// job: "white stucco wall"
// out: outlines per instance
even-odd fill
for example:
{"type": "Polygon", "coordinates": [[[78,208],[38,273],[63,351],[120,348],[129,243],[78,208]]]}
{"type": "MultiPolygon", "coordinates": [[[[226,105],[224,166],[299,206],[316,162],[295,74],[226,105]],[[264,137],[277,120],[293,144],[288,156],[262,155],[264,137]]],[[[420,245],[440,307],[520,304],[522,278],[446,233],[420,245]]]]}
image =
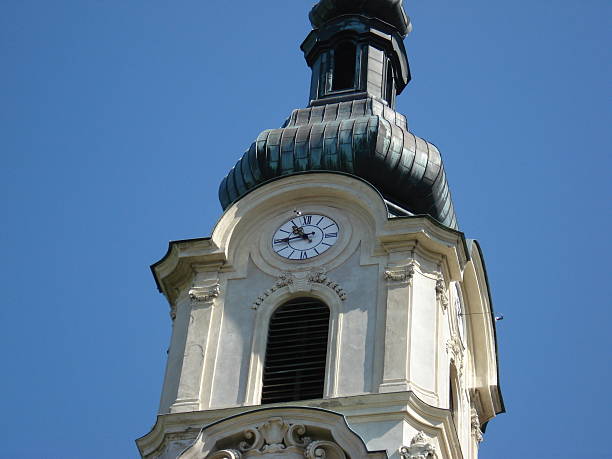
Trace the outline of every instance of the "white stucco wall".
{"type": "MultiPolygon", "coordinates": [[[[463,236],[423,217],[389,219],[383,200],[370,185],[350,177],[331,174],[311,174],[275,181],[250,193],[223,215],[209,240],[184,241],[172,247],[168,255],[154,270],[176,314],[159,414],[188,413],[204,410],[221,411],[259,404],[267,324],[275,308],[291,298],[313,295],[330,306],[331,316],[326,377],[325,398],[375,396],[409,391],[430,407],[447,411],[449,404],[449,367],[452,361],[460,367],[461,415],[457,422],[458,432],[444,432],[447,444],[455,436],[464,451],[472,451],[471,400],[477,367],[471,364],[468,340],[479,341],[490,347],[491,334],[478,332],[470,321],[466,324],[465,343],[458,338],[458,321],[454,310],[455,288],[450,288],[453,282],[462,283],[469,260],[463,236]],[[339,224],[339,241],[325,253],[306,261],[282,259],[271,249],[271,237],[277,227],[289,218],[294,210],[330,216],[339,224]]],[[[409,441],[417,426],[393,420],[369,422],[360,417],[355,426],[377,450],[382,443],[409,441]]],[[[489,351],[486,361],[478,354],[479,365],[490,381],[494,356],[489,351]]],[[[484,286],[468,286],[472,296],[484,286]]],[[[472,306],[466,297],[462,307],[468,311],[472,306]]],[[[478,307],[485,307],[480,293],[478,307]]],[[[479,400],[477,408],[487,405],[479,400]]],[[[469,278],[478,280],[477,272],[469,278]]]]}

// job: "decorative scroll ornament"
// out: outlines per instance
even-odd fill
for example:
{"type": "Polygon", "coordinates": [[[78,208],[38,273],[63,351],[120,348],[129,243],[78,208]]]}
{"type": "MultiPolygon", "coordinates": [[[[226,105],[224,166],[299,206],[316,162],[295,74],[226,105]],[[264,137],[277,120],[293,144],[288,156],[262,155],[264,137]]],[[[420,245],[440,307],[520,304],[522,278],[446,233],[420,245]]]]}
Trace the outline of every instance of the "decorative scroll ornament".
{"type": "Polygon", "coordinates": [[[464,348],[462,343],[459,337],[455,334],[453,334],[446,344],[446,352],[450,355],[451,361],[453,361],[457,370],[459,376],[463,375],[463,366],[464,348]]]}
{"type": "Polygon", "coordinates": [[[347,293],[345,291],[338,283],[333,281],[328,278],[324,269],[321,268],[311,272],[308,277],[308,281],[312,283],[316,283],[325,285],[333,290],[339,296],[340,300],[345,301],[347,297],[347,293]]]}
{"type": "Polygon", "coordinates": [[[413,261],[409,265],[400,267],[389,267],[385,270],[384,275],[385,279],[389,281],[398,282],[405,282],[410,283],[414,275],[415,271],[415,265],[413,261]]]}
{"type": "Polygon", "coordinates": [[[416,434],[411,441],[410,447],[402,447],[400,450],[400,456],[404,459],[436,459],[437,457],[435,447],[431,444],[427,442],[424,433],[421,431],[416,434]]]}
{"type": "Polygon", "coordinates": [[[212,454],[207,457],[207,459],[242,459],[242,455],[240,451],[231,449],[226,449],[228,450],[222,450],[212,454]]]}
{"type": "Polygon", "coordinates": [[[440,274],[436,281],[436,288],[435,286],[437,300],[441,304],[443,311],[447,310],[449,303],[448,295],[446,287],[443,276],[440,274]]]}
{"type": "Polygon", "coordinates": [[[278,290],[284,287],[288,287],[293,291],[308,291],[312,288],[310,284],[319,284],[324,285],[332,289],[338,296],[340,300],[345,301],[347,297],[346,291],[336,282],[329,279],[324,269],[320,268],[311,271],[291,273],[287,272],[280,275],[272,287],[268,289],[258,296],[252,306],[252,309],[258,309],[265,301],[268,297],[278,290]]]}
{"type": "Polygon", "coordinates": [[[305,455],[304,453],[306,459],[345,459],[346,455],[339,445],[335,443],[328,441],[312,441],[306,448],[305,455]]]}
{"type": "Polygon", "coordinates": [[[260,295],[258,297],[252,305],[252,309],[257,309],[265,300],[269,296],[276,291],[284,287],[291,285],[294,281],[293,276],[289,273],[282,273],[277,279],[272,287],[268,289],[260,295]]]}
{"type": "Polygon", "coordinates": [[[484,437],[481,429],[481,425],[478,414],[475,408],[473,406],[471,409],[471,428],[472,434],[475,440],[479,443],[483,441],[484,437]]]}
{"type": "Polygon", "coordinates": [[[240,442],[239,449],[226,449],[212,453],[207,459],[241,459],[270,457],[292,459],[346,459],[346,455],[340,446],[331,441],[321,440],[314,441],[309,437],[305,435],[307,429],[304,425],[285,422],[282,417],[273,417],[266,422],[255,426],[244,431],[242,436],[246,439],[240,442]]]}
{"type": "Polygon", "coordinates": [[[212,302],[216,298],[220,295],[220,287],[218,283],[212,286],[195,286],[190,289],[188,293],[192,301],[200,303],[212,302]]]}

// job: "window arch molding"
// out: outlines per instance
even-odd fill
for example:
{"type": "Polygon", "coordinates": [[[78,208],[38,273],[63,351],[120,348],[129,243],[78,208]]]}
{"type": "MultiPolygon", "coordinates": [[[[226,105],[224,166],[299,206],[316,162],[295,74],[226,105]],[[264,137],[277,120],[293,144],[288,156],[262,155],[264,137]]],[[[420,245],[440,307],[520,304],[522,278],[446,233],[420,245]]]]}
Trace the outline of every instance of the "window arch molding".
{"type": "Polygon", "coordinates": [[[454,361],[451,361],[449,367],[449,407],[450,415],[457,432],[458,434],[461,426],[463,409],[463,402],[460,378],[459,373],[454,361]]]}
{"type": "Polygon", "coordinates": [[[344,310],[344,305],[337,292],[323,284],[309,284],[309,290],[291,290],[287,287],[282,288],[271,294],[255,312],[256,316],[254,321],[250,359],[245,400],[246,405],[260,405],[262,388],[262,380],[266,350],[268,329],[271,317],[276,310],[290,300],[302,297],[309,297],[323,302],[330,309],[330,317],[325,375],[324,398],[336,397],[337,391],[337,381],[338,367],[340,362],[338,344],[342,329],[342,318],[344,310]]]}

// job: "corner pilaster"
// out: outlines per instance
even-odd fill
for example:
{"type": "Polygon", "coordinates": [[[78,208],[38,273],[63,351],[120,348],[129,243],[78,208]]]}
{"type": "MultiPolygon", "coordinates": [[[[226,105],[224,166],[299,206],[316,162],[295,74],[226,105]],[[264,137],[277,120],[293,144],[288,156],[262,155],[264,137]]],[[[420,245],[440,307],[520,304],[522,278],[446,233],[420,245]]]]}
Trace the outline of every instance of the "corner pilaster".
{"type": "Polygon", "coordinates": [[[410,334],[409,336],[413,280],[415,272],[414,249],[416,245],[416,240],[410,243],[398,245],[383,244],[384,249],[388,252],[388,265],[384,272],[384,279],[386,283],[387,293],[385,327],[384,363],[382,379],[379,389],[380,393],[406,391],[410,390],[410,370],[408,358],[410,346],[410,334]]]}
{"type": "Polygon", "coordinates": [[[215,303],[221,294],[219,276],[220,262],[211,264],[193,265],[193,283],[188,290],[188,324],[179,382],[176,399],[170,407],[170,413],[176,413],[200,410],[201,401],[201,390],[206,354],[214,351],[208,344],[215,303]]]}

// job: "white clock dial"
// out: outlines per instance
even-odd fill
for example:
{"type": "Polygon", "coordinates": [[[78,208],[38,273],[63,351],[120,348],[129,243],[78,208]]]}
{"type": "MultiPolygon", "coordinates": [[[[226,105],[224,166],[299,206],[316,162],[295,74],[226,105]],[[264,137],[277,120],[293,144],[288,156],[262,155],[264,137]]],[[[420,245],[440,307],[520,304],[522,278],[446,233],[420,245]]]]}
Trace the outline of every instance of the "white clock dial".
{"type": "Polygon", "coordinates": [[[292,260],[306,260],[317,256],[323,253],[333,246],[338,239],[339,233],[339,228],[336,222],[329,217],[317,214],[303,214],[295,217],[289,220],[279,227],[274,234],[272,241],[273,250],[280,256],[292,260]]]}

